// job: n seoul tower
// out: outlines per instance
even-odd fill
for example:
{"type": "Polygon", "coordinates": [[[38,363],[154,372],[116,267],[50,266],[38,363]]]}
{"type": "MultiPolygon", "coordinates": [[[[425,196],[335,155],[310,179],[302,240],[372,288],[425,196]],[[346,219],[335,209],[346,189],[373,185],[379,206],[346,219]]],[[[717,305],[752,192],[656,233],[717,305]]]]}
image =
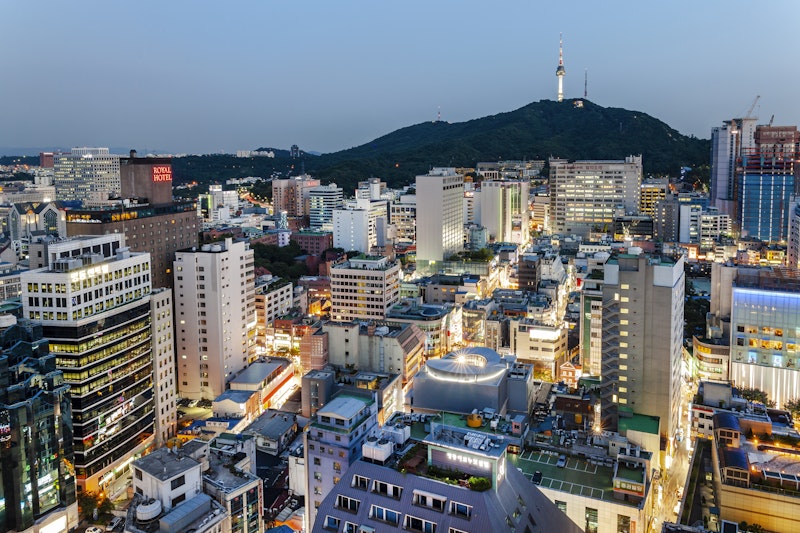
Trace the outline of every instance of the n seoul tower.
{"type": "Polygon", "coordinates": [[[557,101],[562,103],[563,99],[563,78],[565,75],[565,69],[563,63],[563,45],[562,34],[560,34],[559,51],[559,61],[558,66],[556,71],[556,75],[558,79],[558,90],[557,101]]]}

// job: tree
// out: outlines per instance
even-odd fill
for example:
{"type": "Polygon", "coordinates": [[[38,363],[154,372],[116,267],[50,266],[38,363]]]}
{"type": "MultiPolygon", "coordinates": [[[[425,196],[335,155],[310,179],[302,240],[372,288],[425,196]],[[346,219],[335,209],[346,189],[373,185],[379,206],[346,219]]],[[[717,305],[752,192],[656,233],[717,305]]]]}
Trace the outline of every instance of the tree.
{"type": "Polygon", "coordinates": [[[774,407],[776,402],[769,400],[768,395],[763,391],[757,388],[741,387],[739,389],[740,395],[744,398],[749,401],[758,402],[763,404],[768,407],[774,407]]]}
{"type": "Polygon", "coordinates": [[[800,418],[800,398],[793,398],[784,402],[784,409],[788,410],[794,419],[800,418]]]}

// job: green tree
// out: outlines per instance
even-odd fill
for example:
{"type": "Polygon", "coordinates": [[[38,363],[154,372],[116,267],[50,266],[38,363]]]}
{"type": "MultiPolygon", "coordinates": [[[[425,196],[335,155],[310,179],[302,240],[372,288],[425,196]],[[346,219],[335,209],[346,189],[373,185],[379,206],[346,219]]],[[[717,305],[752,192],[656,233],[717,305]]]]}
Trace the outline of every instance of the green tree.
{"type": "Polygon", "coordinates": [[[791,414],[793,418],[797,419],[800,418],[800,398],[793,398],[784,402],[784,409],[788,410],[791,414]]]}
{"type": "Polygon", "coordinates": [[[763,391],[757,388],[741,387],[739,389],[740,395],[744,398],[749,401],[758,402],[763,404],[768,407],[774,407],[776,402],[769,400],[768,395],[763,391]]]}

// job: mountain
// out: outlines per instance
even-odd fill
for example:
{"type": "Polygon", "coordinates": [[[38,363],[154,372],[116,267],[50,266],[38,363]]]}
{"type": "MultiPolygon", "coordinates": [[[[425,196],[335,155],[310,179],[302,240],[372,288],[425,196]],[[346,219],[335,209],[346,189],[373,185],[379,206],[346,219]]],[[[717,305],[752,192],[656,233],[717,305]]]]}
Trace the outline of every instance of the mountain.
{"type": "Polygon", "coordinates": [[[617,108],[604,108],[584,99],[582,107],[576,107],[572,101],[558,102],[544,100],[513,111],[459,123],[429,122],[403,128],[364,145],[334,153],[321,155],[312,163],[306,162],[306,168],[319,177],[343,185],[371,176],[378,176],[391,183],[401,180],[408,183],[417,174],[426,172],[431,166],[473,166],[480,161],[495,161],[503,159],[546,159],[552,156],[570,159],[622,159],[628,155],[642,155],[645,174],[678,174],[682,166],[698,167],[709,164],[709,141],[683,135],[663,122],[644,113],[617,108]]]}
{"type": "Polygon", "coordinates": [[[286,150],[275,150],[275,158],[236,158],[225,154],[176,158],[172,163],[177,181],[220,182],[227,178],[249,176],[270,176],[274,172],[290,176],[304,171],[327,182],[333,181],[351,192],[359,181],[372,177],[380,177],[393,187],[411,183],[416,175],[425,173],[433,166],[473,167],[477,162],[485,161],[560,158],[575,159],[622,159],[629,155],[642,155],[645,174],[679,174],[681,167],[707,167],[709,161],[710,141],[683,135],[663,122],[644,113],[617,108],[606,108],[585,100],[582,107],[577,107],[572,101],[558,102],[543,100],[512,111],[459,123],[429,122],[405,127],[360,146],[337,152],[319,155],[301,154],[300,159],[290,159],[286,150]]]}

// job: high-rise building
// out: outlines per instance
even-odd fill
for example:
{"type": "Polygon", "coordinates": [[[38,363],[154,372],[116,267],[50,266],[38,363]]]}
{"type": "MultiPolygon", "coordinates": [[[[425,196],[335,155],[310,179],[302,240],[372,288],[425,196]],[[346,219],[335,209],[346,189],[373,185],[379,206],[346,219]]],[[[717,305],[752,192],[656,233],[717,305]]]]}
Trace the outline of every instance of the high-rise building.
{"type": "Polygon", "coordinates": [[[788,215],[789,219],[789,236],[787,244],[787,267],[800,269],[800,197],[795,197],[791,199],[788,215]]]}
{"type": "Polygon", "coordinates": [[[657,203],[667,198],[669,194],[669,178],[648,178],[643,181],[641,185],[641,193],[639,210],[640,214],[652,216],[655,214],[655,208],[657,203]]]}
{"type": "Polygon", "coordinates": [[[416,218],[417,214],[416,201],[416,195],[406,195],[401,195],[399,199],[390,205],[390,222],[395,226],[397,235],[397,242],[404,244],[414,244],[416,241],[416,218]]]}
{"type": "Polygon", "coordinates": [[[310,204],[310,190],[320,186],[320,180],[307,175],[303,175],[286,179],[277,179],[272,181],[272,190],[273,196],[272,200],[274,213],[286,212],[288,217],[301,217],[309,214],[310,204]]]}
{"type": "Polygon", "coordinates": [[[105,489],[111,481],[124,474],[131,458],[143,453],[153,444],[154,424],[153,371],[150,295],[150,254],[130,252],[124,245],[124,236],[118,234],[99,237],[79,237],[58,243],[62,257],[53,251],[46,267],[22,273],[22,302],[24,317],[42,323],[44,336],[50,340],[50,351],[56,358],[56,365],[71,388],[76,474],[79,488],[92,492],[105,489]]]}
{"type": "Polygon", "coordinates": [[[69,153],[59,153],[54,155],[53,165],[54,171],[54,184],[56,188],[58,200],[86,202],[91,199],[107,199],[111,196],[119,196],[121,192],[120,173],[120,159],[118,155],[109,154],[108,148],[73,148],[69,153]]]}
{"type": "Polygon", "coordinates": [[[390,307],[399,300],[400,263],[381,256],[371,256],[359,255],[340,264],[332,266],[330,271],[331,285],[331,319],[336,321],[369,320],[383,320],[390,307]]]}
{"type": "Polygon", "coordinates": [[[153,351],[155,418],[155,442],[157,447],[163,445],[177,434],[177,382],[175,368],[173,305],[172,289],[167,288],[157,288],[151,294],[151,322],[153,351]]]}
{"type": "Polygon", "coordinates": [[[454,168],[433,168],[428,174],[416,176],[417,220],[417,260],[418,268],[432,262],[441,261],[463,250],[464,240],[464,216],[463,209],[464,187],[463,176],[456,173],[454,168]]]}
{"type": "Polygon", "coordinates": [[[174,264],[175,306],[175,341],[178,365],[178,390],[181,397],[212,400],[224,392],[228,381],[255,357],[256,314],[255,307],[254,253],[247,242],[228,238],[219,243],[204,245],[199,249],[177,251],[174,264]]]}
{"type": "Polygon", "coordinates": [[[529,197],[530,182],[523,180],[491,180],[481,182],[480,219],[479,223],[487,229],[491,239],[497,242],[510,242],[518,244],[528,243],[530,222],[529,197]]]}
{"type": "Polygon", "coordinates": [[[315,187],[309,191],[310,207],[310,222],[309,226],[312,230],[333,231],[333,210],[342,208],[344,204],[343,189],[332,183],[328,185],[315,187]]]}
{"type": "Polygon", "coordinates": [[[347,471],[350,465],[362,456],[362,444],[377,427],[377,403],[368,390],[362,395],[357,395],[352,392],[340,394],[317,410],[316,415],[309,423],[307,430],[303,433],[306,471],[306,531],[311,531],[317,518],[317,510],[325,496],[331,492],[347,471]]]}
{"type": "Polygon", "coordinates": [[[756,238],[764,242],[784,244],[788,239],[788,234],[790,215],[790,199],[796,194],[800,182],[796,173],[800,170],[800,133],[795,126],[789,127],[757,126],[755,133],[755,144],[753,148],[743,149],[740,160],[740,169],[736,174],[736,218],[742,237],[756,238]]]}
{"type": "Polygon", "coordinates": [[[365,253],[369,253],[370,246],[369,237],[369,213],[367,209],[357,209],[337,209],[333,211],[333,246],[349,251],[353,250],[365,253]]]}
{"type": "Polygon", "coordinates": [[[730,339],[730,378],[736,386],[751,387],[761,389],[780,407],[788,400],[795,398],[800,387],[800,361],[797,340],[800,329],[800,271],[791,268],[730,266],[714,263],[712,267],[711,304],[710,312],[720,323],[723,336],[730,339]]]}
{"type": "Polygon", "coordinates": [[[127,246],[134,252],[147,252],[151,254],[153,287],[173,287],[172,264],[176,250],[197,246],[200,223],[195,202],[191,200],[173,200],[171,158],[138,158],[133,150],[130,157],[119,159],[120,166],[122,201],[118,205],[97,209],[70,209],[66,213],[68,235],[102,235],[114,233],[125,233],[127,246]]]}
{"type": "Polygon", "coordinates": [[[676,261],[664,257],[641,254],[614,255],[603,265],[603,281],[601,391],[602,422],[615,429],[620,419],[633,413],[658,417],[660,421],[660,435],[671,443],[679,426],[681,349],[683,338],[684,294],[685,288],[683,259],[676,261]]]}
{"type": "Polygon", "coordinates": [[[63,374],[56,366],[56,356],[48,352],[48,341],[42,338],[42,326],[24,319],[18,321],[13,315],[0,315],[0,344],[3,348],[0,354],[0,498],[4,504],[0,508],[0,532],[27,531],[67,531],[78,526],[72,428],[72,408],[63,374]]]}
{"type": "Polygon", "coordinates": [[[737,161],[741,156],[743,150],[753,148],[755,144],[756,117],[746,117],[725,121],[722,126],[712,128],[711,141],[711,175],[710,198],[711,204],[727,214],[734,215],[735,181],[737,161]]]}
{"type": "Polygon", "coordinates": [[[550,159],[550,226],[552,232],[586,237],[593,231],[610,232],[615,215],[637,214],[639,209],[642,174],[642,156],[628,156],[625,160],[607,161],[581,161],[569,162],[563,159],[550,159]]]}

